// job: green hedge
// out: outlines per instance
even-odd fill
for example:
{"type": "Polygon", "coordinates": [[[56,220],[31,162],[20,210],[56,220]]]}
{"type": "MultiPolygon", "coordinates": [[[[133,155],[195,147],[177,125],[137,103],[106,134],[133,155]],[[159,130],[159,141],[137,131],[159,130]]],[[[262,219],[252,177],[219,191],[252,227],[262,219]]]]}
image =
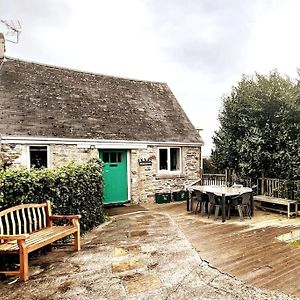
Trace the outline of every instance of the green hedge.
{"type": "Polygon", "coordinates": [[[5,171],[0,171],[0,211],[13,206],[23,203],[40,203],[50,199],[52,206],[53,214],[81,214],[82,217],[80,221],[81,231],[85,232],[104,221],[104,216],[102,207],[103,191],[102,162],[94,159],[82,164],[70,163],[65,166],[40,170],[34,169],[29,170],[23,167],[15,169],[12,168],[5,171]]]}

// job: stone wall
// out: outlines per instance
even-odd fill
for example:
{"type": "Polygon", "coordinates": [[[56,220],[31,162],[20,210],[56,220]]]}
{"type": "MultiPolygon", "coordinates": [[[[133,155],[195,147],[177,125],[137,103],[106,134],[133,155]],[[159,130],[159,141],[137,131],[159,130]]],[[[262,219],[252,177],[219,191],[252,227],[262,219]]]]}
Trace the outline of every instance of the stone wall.
{"type": "MultiPolygon", "coordinates": [[[[49,158],[50,166],[60,166],[66,164],[71,161],[74,161],[79,163],[84,162],[92,158],[99,158],[98,149],[85,149],[79,148],[75,145],[49,145],[49,158]]],[[[12,166],[27,166],[29,161],[28,145],[24,145],[18,144],[19,145],[11,144],[1,144],[0,149],[0,164],[2,165],[12,162],[12,166]]]]}
{"type": "Polygon", "coordinates": [[[71,161],[73,161],[79,163],[85,162],[92,158],[99,158],[99,154],[98,149],[85,149],[79,148],[75,145],[51,145],[50,148],[50,165],[53,166],[58,166],[63,165],[71,161]]]}
{"type": "Polygon", "coordinates": [[[166,193],[183,190],[185,185],[190,183],[200,178],[200,157],[201,155],[199,147],[182,147],[182,173],[174,175],[158,174],[157,156],[158,150],[156,146],[148,146],[147,149],[131,150],[131,202],[136,203],[155,202],[155,193],[166,193]],[[138,162],[141,158],[152,159],[152,165],[148,166],[140,166],[138,162]]]}
{"type": "Polygon", "coordinates": [[[0,166],[4,166],[13,164],[13,165],[17,166],[22,165],[26,165],[27,148],[23,145],[9,144],[1,144],[0,147],[0,166]]]}
{"type": "MultiPolygon", "coordinates": [[[[155,193],[166,193],[183,190],[185,185],[190,183],[200,178],[200,165],[201,149],[198,147],[182,147],[182,170],[180,174],[158,174],[157,157],[158,150],[156,146],[148,146],[147,149],[136,149],[130,151],[130,181],[131,189],[130,191],[132,203],[138,203],[155,202],[155,193]],[[145,166],[139,165],[139,159],[151,159],[152,164],[145,166]]],[[[49,145],[49,156],[50,166],[59,166],[67,163],[71,161],[79,162],[84,162],[92,158],[98,158],[99,154],[98,149],[85,149],[79,148],[75,145],[49,145]]],[[[0,164],[11,161],[16,166],[22,165],[27,166],[28,160],[28,145],[1,144],[0,149],[0,164]]]]}

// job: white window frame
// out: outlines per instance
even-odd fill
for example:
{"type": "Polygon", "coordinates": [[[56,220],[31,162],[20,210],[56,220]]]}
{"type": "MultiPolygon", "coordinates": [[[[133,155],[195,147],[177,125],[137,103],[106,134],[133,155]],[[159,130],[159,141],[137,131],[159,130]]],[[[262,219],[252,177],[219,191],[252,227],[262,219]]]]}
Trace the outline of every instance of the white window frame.
{"type": "Polygon", "coordinates": [[[176,174],[180,174],[182,171],[182,149],[181,147],[158,147],[157,151],[157,155],[158,159],[157,158],[158,163],[157,167],[158,173],[165,173],[176,174]],[[170,150],[171,148],[174,149],[179,149],[179,170],[171,170],[170,157],[170,150]],[[160,149],[166,149],[167,151],[167,170],[160,170],[160,149]]]}
{"type": "Polygon", "coordinates": [[[30,169],[31,169],[30,160],[30,147],[36,147],[34,146],[41,147],[46,147],[47,149],[47,168],[51,167],[50,166],[50,153],[49,149],[50,149],[49,145],[35,144],[30,144],[32,145],[28,145],[27,150],[27,168],[30,169]]]}

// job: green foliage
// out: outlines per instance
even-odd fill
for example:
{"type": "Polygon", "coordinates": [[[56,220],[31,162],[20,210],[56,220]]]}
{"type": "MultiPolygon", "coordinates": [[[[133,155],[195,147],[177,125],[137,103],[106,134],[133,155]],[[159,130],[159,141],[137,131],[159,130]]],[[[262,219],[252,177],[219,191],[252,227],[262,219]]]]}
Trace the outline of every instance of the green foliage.
{"type": "Polygon", "coordinates": [[[290,244],[296,247],[300,247],[300,240],[297,240],[290,243],[290,244]]]}
{"type": "Polygon", "coordinates": [[[220,124],[220,128],[215,134],[213,138],[215,149],[213,152],[213,163],[218,167],[222,169],[229,168],[235,169],[241,176],[254,177],[260,176],[262,172],[268,177],[295,179],[300,178],[300,112],[299,81],[294,82],[287,77],[282,77],[276,70],[266,76],[257,74],[252,77],[248,77],[244,76],[237,86],[233,88],[231,94],[223,98],[223,106],[219,116],[220,124]]]}
{"type": "Polygon", "coordinates": [[[34,169],[29,170],[23,167],[16,169],[0,170],[0,211],[7,208],[23,203],[40,203],[50,199],[52,203],[53,214],[81,214],[82,217],[80,223],[82,232],[85,232],[104,221],[104,216],[102,208],[103,190],[102,163],[95,159],[83,164],[70,163],[65,166],[40,170],[34,169]]]}
{"type": "Polygon", "coordinates": [[[203,161],[203,170],[204,174],[216,174],[223,173],[217,168],[216,168],[212,161],[211,157],[210,157],[205,158],[204,156],[203,161]]]}

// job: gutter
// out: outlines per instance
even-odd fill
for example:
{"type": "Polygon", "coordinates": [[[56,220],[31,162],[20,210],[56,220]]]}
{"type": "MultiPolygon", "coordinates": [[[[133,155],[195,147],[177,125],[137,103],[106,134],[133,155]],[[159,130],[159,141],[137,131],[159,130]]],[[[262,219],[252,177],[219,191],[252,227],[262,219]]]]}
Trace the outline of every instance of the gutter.
{"type": "Polygon", "coordinates": [[[112,140],[90,139],[57,138],[37,137],[30,137],[8,136],[2,136],[1,140],[2,144],[29,144],[33,145],[50,144],[60,144],[77,145],[78,148],[92,148],[123,149],[144,149],[148,146],[152,146],[156,145],[161,146],[186,146],[201,147],[203,144],[203,142],[192,143],[186,142],[174,142],[170,141],[166,142],[142,141],[118,140],[112,140]]]}

